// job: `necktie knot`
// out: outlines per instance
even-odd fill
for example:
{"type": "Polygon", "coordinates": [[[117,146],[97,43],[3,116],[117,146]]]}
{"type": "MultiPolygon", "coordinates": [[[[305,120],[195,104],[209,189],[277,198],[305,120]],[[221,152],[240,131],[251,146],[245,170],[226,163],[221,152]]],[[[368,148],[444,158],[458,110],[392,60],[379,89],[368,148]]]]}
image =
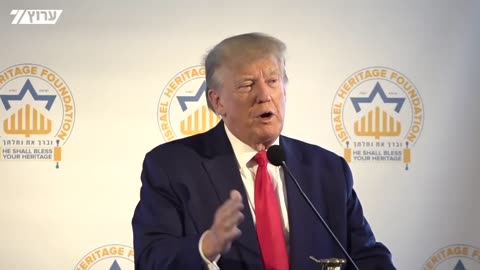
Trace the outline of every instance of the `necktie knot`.
{"type": "Polygon", "coordinates": [[[254,160],[256,161],[259,166],[266,166],[268,162],[267,160],[266,151],[260,151],[254,156],[254,160]]]}

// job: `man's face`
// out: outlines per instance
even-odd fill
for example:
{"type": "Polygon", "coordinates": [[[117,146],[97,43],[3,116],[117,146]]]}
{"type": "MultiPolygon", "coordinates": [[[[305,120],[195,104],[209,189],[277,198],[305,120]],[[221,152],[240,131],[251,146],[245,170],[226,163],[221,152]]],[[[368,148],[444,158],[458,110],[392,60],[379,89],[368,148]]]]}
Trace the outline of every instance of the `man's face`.
{"type": "Polygon", "coordinates": [[[267,147],[274,142],[282,130],[284,120],[286,96],[282,70],[276,58],[272,56],[267,57],[245,64],[233,64],[230,66],[222,66],[216,72],[215,76],[220,85],[219,89],[211,89],[208,93],[211,101],[216,111],[222,118],[229,129],[233,134],[243,142],[258,150],[262,150],[260,145],[267,147]]]}

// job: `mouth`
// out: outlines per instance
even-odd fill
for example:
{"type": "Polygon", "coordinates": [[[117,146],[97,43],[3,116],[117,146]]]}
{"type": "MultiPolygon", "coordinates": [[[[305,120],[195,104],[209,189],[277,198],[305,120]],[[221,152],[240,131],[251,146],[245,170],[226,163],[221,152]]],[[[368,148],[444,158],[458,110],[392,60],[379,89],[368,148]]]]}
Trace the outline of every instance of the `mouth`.
{"type": "Polygon", "coordinates": [[[259,118],[262,120],[268,120],[272,118],[273,118],[274,114],[274,113],[270,111],[265,111],[267,112],[264,112],[258,115],[258,119],[259,118]]]}

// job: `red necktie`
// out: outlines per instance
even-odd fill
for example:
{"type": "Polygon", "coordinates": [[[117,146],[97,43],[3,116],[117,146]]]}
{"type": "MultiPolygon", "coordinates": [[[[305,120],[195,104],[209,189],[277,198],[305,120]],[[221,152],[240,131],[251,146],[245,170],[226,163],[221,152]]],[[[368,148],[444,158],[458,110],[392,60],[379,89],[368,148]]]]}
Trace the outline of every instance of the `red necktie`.
{"type": "Polygon", "coordinates": [[[267,170],[267,161],[266,152],[262,151],[257,153],[254,158],[258,165],[255,182],[255,187],[254,191],[255,201],[256,228],[262,257],[264,262],[265,270],[289,270],[289,262],[284,234],[283,230],[283,226],[279,204],[273,185],[267,170]]]}

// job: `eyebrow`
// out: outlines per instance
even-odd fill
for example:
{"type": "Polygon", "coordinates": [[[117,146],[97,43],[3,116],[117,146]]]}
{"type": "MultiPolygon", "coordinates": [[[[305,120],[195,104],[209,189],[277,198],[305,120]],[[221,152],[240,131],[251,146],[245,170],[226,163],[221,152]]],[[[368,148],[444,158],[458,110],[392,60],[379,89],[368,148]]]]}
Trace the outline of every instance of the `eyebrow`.
{"type": "MultiPolygon", "coordinates": [[[[255,76],[253,75],[241,75],[238,81],[241,82],[248,80],[254,80],[255,78],[255,76]]],[[[266,76],[280,76],[281,72],[277,69],[273,69],[275,70],[271,70],[266,76]]]]}

